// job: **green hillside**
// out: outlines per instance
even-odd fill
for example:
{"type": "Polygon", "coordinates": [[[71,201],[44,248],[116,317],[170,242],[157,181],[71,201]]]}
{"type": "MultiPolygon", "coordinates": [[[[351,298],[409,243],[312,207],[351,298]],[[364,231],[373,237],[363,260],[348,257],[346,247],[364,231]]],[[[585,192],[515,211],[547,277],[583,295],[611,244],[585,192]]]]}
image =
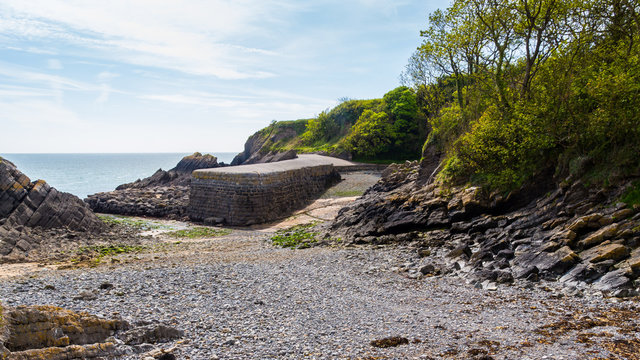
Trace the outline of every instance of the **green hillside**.
{"type": "Polygon", "coordinates": [[[316,118],[291,121],[277,121],[255,134],[267,139],[261,149],[263,153],[283,151],[294,149],[300,153],[320,152],[343,156],[350,153],[355,160],[378,161],[394,161],[419,158],[422,145],[427,133],[426,117],[420,111],[415,90],[407,87],[398,87],[384,95],[382,99],[360,100],[345,100],[335,107],[322,112],[316,118]]]}

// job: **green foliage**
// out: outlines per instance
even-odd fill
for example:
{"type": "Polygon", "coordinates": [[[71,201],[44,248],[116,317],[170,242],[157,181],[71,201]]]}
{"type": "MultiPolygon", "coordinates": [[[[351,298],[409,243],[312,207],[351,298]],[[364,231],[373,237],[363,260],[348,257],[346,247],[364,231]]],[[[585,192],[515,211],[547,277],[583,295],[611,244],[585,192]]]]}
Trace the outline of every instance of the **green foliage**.
{"type": "Polygon", "coordinates": [[[284,151],[293,149],[300,153],[322,152],[330,154],[339,154],[350,153],[356,158],[364,160],[404,160],[418,158],[427,130],[425,117],[421,114],[416,93],[408,87],[398,87],[384,95],[384,99],[357,100],[345,99],[334,108],[323,111],[315,118],[290,122],[274,122],[256,134],[266,140],[260,152],[284,151]],[[290,136],[283,136],[288,131],[295,126],[295,133],[290,136]]]}
{"type": "Polygon", "coordinates": [[[316,141],[330,139],[336,136],[340,130],[340,127],[333,117],[329,116],[326,111],[323,111],[315,118],[308,121],[305,132],[302,136],[303,141],[307,143],[312,143],[316,141]]]}
{"type": "Polygon", "coordinates": [[[640,205],[640,181],[635,181],[629,189],[627,189],[621,198],[621,201],[628,205],[626,206],[632,207],[635,205],[640,205]]]}
{"type": "Polygon", "coordinates": [[[420,112],[427,117],[431,130],[425,146],[434,144],[447,153],[440,178],[451,183],[472,182],[503,190],[519,186],[544,169],[555,167],[557,177],[570,175],[604,183],[613,177],[640,175],[640,64],[640,25],[638,21],[640,4],[624,0],[587,0],[564,2],[552,0],[513,1],[454,0],[450,8],[431,14],[429,27],[420,34],[425,39],[408,64],[406,78],[414,80],[420,112]],[[431,83],[421,81],[428,77],[431,83]]]}
{"type": "Polygon", "coordinates": [[[436,144],[441,150],[445,150],[445,146],[452,143],[461,134],[461,126],[463,123],[462,112],[457,103],[453,103],[441,110],[439,115],[430,118],[429,123],[431,127],[431,131],[425,144],[436,144]]]}
{"type": "Polygon", "coordinates": [[[271,238],[272,244],[286,248],[294,248],[301,249],[310,247],[312,244],[317,242],[316,235],[318,234],[309,230],[318,223],[315,222],[311,223],[298,225],[285,229],[277,231],[271,238]]]}
{"type": "Polygon", "coordinates": [[[203,238],[223,236],[230,234],[232,231],[228,229],[218,229],[207,227],[191,227],[191,228],[169,232],[166,233],[167,236],[175,238],[186,238],[190,239],[203,238]]]}
{"type": "Polygon", "coordinates": [[[346,137],[345,142],[348,149],[358,156],[369,157],[373,157],[379,154],[387,153],[395,137],[392,124],[386,112],[375,112],[371,110],[365,110],[353,127],[351,133],[346,137]]]}
{"type": "Polygon", "coordinates": [[[537,122],[538,118],[529,115],[522,111],[514,111],[512,116],[508,117],[494,106],[487,109],[481,118],[476,122],[471,130],[457,139],[451,152],[452,163],[445,164],[444,173],[455,179],[466,179],[472,177],[487,184],[492,188],[511,189],[519,186],[536,171],[545,159],[544,152],[553,146],[551,139],[545,134],[543,126],[537,122]]]}

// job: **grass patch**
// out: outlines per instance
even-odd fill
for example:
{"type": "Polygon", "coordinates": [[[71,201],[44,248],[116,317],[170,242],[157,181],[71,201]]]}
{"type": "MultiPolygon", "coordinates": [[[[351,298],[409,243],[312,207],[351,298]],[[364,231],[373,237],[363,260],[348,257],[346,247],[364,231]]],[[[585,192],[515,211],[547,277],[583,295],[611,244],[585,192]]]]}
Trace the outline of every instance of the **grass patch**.
{"type": "Polygon", "coordinates": [[[360,196],[364,194],[364,191],[360,190],[343,190],[341,191],[335,191],[330,194],[334,197],[345,197],[360,196]]]}
{"type": "Polygon", "coordinates": [[[640,204],[640,181],[634,181],[629,189],[627,189],[621,198],[621,201],[625,203],[627,206],[632,207],[636,205],[640,204]]]}
{"type": "Polygon", "coordinates": [[[317,232],[308,231],[319,222],[313,222],[307,224],[297,225],[286,229],[278,230],[271,238],[272,243],[275,245],[286,248],[294,248],[301,249],[310,247],[312,244],[317,242],[316,236],[317,232]]]}
{"type": "Polygon", "coordinates": [[[228,229],[217,229],[206,227],[194,227],[187,229],[174,231],[166,233],[167,236],[175,238],[185,238],[192,239],[201,238],[222,236],[230,234],[232,231],[228,229]]]}
{"type": "Polygon", "coordinates": [[[138,219],[134,219],[129,217],[108,215],[98,215],[98,218],[106,224],[110,226],[122,226],[132,228],[139,230],[144,231],[159,229],[167,229],[171,227],[161,224],[156,223],[150,220],[138,219]]]}
{"type": "Polygon", "coordinates": [[[109,256],[126,253],[138,253],[146,249],[146,247],[141,245],[96,245],[92,246],[82,247],[77,250],[77,256],[71,259],[71,263],[79,263],[87,260],[90,266],[96,266],[101,262],[104,257],[109,256]]]}

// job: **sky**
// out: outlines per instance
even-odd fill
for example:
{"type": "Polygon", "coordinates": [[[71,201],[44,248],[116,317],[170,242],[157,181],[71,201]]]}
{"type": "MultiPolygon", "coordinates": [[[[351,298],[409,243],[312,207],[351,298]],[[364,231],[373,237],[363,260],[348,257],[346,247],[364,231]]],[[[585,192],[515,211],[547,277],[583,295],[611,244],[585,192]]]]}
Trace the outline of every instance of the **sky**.
{"type": "Polygon", "coordinates": [[[111,0],[0,0],[0,149],[0,153],[226,152],[241,151],[248,136],[275,120],[309,118],[337,104],[340,98],[364,99],[377,98],[399,85],[399,76],[410,56],[420,43],[419,31],[426,28],[428,13],[448,5],[446,0],[111,0]]]}

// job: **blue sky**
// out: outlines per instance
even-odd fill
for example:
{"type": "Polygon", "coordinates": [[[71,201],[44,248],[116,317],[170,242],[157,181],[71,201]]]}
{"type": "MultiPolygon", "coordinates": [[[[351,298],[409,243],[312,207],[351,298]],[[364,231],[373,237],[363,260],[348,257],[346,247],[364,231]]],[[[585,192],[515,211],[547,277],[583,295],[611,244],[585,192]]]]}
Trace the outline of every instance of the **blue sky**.
{"type": "Polygon", "coordinates": [[[298,1],[288,0],[0,0],[0,126],[3,130],[0,153],[97,152],[193,152],[240,151],[247,137],[271,121],[313,117],[321,111],[336,105],[339,98],[374,98],[399,85],[398,77],[410,55],[420,43],[419,31],[425,28],[427,15],[437,8],[446,6],[449,1],[337,0],[298,1]]]}

